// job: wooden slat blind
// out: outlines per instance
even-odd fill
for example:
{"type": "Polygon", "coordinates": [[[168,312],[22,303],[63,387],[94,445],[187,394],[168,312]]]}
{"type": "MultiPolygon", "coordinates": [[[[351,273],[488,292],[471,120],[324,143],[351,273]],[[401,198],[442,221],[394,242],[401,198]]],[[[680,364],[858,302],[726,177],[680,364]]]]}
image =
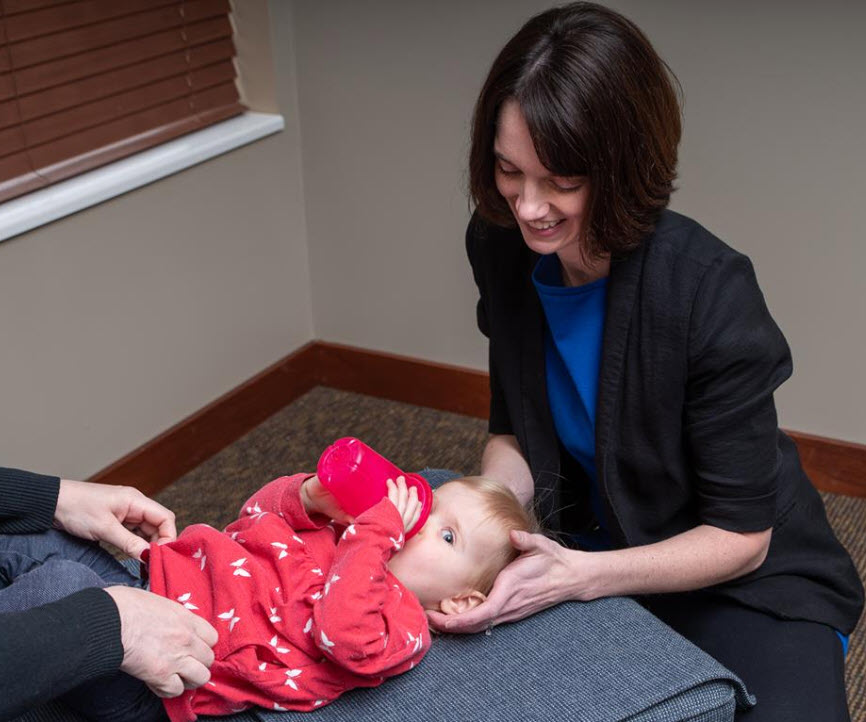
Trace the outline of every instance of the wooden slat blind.
{"type": "Polygon", "coordinates": [[[0,203],[243,112],[235,83],[234,50],[229,0],[0,0],[0,203]]]}

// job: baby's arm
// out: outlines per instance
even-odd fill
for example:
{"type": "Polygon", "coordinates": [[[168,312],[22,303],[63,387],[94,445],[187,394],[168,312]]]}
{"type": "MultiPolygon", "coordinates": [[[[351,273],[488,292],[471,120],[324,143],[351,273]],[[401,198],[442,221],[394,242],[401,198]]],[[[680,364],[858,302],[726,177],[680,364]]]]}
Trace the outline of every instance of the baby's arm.
{"type": "Polygon", "coordinates": [[[264,513],[271,513],[282,517],[294,529],[298,531],[322,528],[330,521],[329,517],[323,516],[315,509],[309,509],[305,506],[303,490],[305,483],[315,475],[302,473],[275,479],[260,489],[247,500],[241,508],[238,518],[254,517],[264,513]]]}
{"type": "Polygon", "coordinates": [[[425,613],[416,597],[402,586],[388,571],[387,565],[392,555],[401,549],[404,542],[403,519],[394,504],[385,498],[373,507],[359,515],[354,523],[347,527],[337,546],[336,554],[320,599],[314,609],[312,634],[318,647],[333,661],[353,673],[366,676],[392,676],[407,671],[425,654],[431,643],[425,613]]]}

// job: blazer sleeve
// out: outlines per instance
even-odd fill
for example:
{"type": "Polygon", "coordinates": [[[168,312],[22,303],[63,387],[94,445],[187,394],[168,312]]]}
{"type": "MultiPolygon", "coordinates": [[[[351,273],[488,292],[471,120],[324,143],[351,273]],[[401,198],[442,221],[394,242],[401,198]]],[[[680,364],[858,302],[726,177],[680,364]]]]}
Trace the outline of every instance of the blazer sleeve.
{"type": "Polygon", "coordinates": [[[476,305],[476,322],[481,333],[489,339],[488,362],[490,390],[491,396],[489,418],[489,432],[493,434],[514,434],[501,381],[495,360],[496,340],[491,331],[489,305],[490,301],[487,279],[490,274],[489,266],[484,251],[488,235],[487,226],[475,211],[468,225],[465,238],[467,252],[476,285],[479,291],[479,299],[476,305]]]}
{"type": "Polygon", "coordinates": [[[690,319],[687,392],[684,421],[686,439],[697,478],[699,515],[704,523],[733,531],[760,531],[772,527],[775,516],[775,501],[781,456],[778,446],[778,428],[773,393],[792,373],[792,364],[788,345],[769,313],[749,259],[740,254],[726,254],[707,267],[698,287],[690,319]]]}

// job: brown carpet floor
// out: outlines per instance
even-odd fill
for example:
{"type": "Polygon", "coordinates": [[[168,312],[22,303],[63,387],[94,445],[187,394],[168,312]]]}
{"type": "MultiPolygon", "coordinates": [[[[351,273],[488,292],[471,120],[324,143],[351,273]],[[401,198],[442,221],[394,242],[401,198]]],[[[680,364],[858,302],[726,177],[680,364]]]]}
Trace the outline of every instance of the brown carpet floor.
{"type": "MultiPolygon", "coordinates": [[[[157,498],[177,514],[178,528],[200,521],[220,528],[234,519],[243,501],[266,482],[280,475],[314,470],[317,459],[326,446],[341,436],[357,436],[405,470],[415,470],[427,467],[448,468],[468,474],[477,473],[481,450],[486,436],[486,422],[478,419],[326,388],[319,386],[298,399],[164,490],[157,498]]],[[[852,555],[862,578],[866,572],[866,499],[824,494],[828,515],[840,539],[852,555]]],[[[847,664],[847,684],[852,721],[866,720],[866,657],[864,624],[852,635],[847,664]]]]}

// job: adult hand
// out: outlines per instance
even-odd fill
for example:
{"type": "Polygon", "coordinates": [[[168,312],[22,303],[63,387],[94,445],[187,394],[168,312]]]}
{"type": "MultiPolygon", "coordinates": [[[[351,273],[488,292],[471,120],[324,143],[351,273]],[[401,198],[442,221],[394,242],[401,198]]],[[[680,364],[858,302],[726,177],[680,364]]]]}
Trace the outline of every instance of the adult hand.
{"type": "Polygon", "coordinates": [[[215,659],[212,649],[218,639],[218,633],[210,624],[175,602],[140,589],[122,586],[113,586],[105,589],[114,599],[120,614],[122,642],[124,653],[121,669],[128,674],[141,680],[159,697],[177,697],[186,689],[198,687],[210,680],[209,668],[215,659]]]}
{"type": "Polygon", "coordinates": [[[573,555],[582,553],[569,550],[542,535],[511,531],[511,540],[514,547],[522,552],[520,556],[500,572],[486,600],[472,610],[457,615],[448,615],[433,611],[427,613],[431,625],[439,631],[453,633],[475,633],[503,623],[519,620],[566,600],[576,598],[572,591],[574,579],[573,555]]]}
{"type": "Polygon", "coordinates": [[[151,542],[162,543],[176,539],[175,515],[171,511],[134,488],[67,480],[61,480],[55,515],[55,525],[73,535],[84,539],[109,542],[137,560],[151,542]],[[134,534],[132,530],[137,530],[141,535],[134,534]]]}

